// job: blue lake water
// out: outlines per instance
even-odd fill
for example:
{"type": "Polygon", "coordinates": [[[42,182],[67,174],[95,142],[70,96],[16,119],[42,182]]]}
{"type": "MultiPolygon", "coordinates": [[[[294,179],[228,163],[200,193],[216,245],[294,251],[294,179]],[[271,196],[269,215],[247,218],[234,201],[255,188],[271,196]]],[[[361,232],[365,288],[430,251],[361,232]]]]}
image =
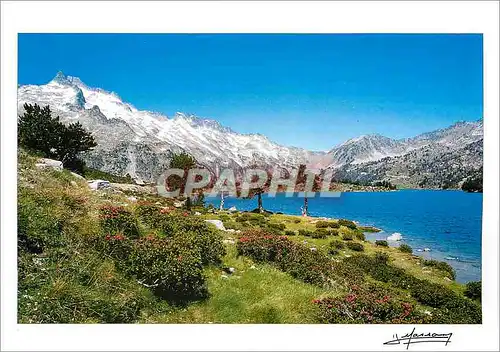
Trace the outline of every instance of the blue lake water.
{"type": "MultiPolygon", "coordinates": [[[[317,196],[308,200],[309,212],[311,216],[351,219],[363,225],[369,225],[381,228],[383,232],[367,235],[367,240],[384,239],[393,233],[402,233],[403,242],[409,244],[417,255],[447,262],[455,268],[458,282],[464,282],[481,280],[481,234],[482,212],[482,194],[448,190],[444,191],[424,190],[403,190],[392,192],[355,192],[343,193],[337,198],[324,198],[317,196]],[[429,247],[429,252],[418,251],[429,247]]],[[[300,215],[303,198],[295,197],[287,197],[282,193],[273,198],[263,195],[263,204],[265,209],[275,212],[282,212],[286,214],[300,215]]],[[[257,200],[225,197],[225,209],[234,206],[239,210],[251,210],[257,208],[257,200]]],[[[217,198],[206,198],[207,202],[217,207],[221,201],[217,198]]],[[[391,245],[397,246],[400,242],[392,242],[391,245]]]]}

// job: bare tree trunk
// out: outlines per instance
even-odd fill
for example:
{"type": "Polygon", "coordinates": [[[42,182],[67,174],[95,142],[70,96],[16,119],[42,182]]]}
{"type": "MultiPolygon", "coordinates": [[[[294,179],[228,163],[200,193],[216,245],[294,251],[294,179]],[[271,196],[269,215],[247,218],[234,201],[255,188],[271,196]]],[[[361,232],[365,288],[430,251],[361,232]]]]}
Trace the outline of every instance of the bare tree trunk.
{"type": "Polygon", "coordinates": [[[224,194],[225,193],[221,192],[221,199],[219,209],[221,212],[224,208],[224,194]]]}
{"type": "Polygon", "coordinates": [[[262,212],[263,214],[264,210],[262,202],[262,193],[260,192],[256,195],[258,195],[258,209],[261,214],[262,212]]]}

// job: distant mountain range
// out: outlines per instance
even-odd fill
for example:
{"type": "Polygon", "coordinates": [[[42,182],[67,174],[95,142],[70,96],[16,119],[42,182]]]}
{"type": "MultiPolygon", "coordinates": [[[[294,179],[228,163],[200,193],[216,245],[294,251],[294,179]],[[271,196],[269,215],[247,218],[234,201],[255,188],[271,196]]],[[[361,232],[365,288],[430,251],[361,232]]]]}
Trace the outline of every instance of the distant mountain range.
{"type": "Polygon", "coordinates": [[[326,152],[315,152],[299,148],[282,146],[259,134],[241,134],[221,125],[216,121],[179,113],[172,118],[154,112],[138,110],[130,104],[122,101],[117,94],[86,86],[79,78],[67,76],[59,72],[53,80],[44,85],[26,85],[18,87],[18,108],[21,115],[24,103],[49,105],[54,115],[58,115],[63,122],[79,122],[94,134],[99,146],[84,157],[87,164],[91,167],[118,175],[130,175],[134,178],[149,182],[155,181],[168,164],[170,152],[186,151],[216,175],[222,167],[230,167],[239,172],[250,166],[270,168],[279,167],[285,169],[298,168],[301,164],[320,169],[332,168],[339,179],[362,182],[385,180],[402,186],[432,188],[445,186],[455,187],[467,177],[482,172],[483,137],[483,121],[459,122],[447,128],[405,139],[396,140],[379,135],[367,135],[348,140],[326,152]]]}

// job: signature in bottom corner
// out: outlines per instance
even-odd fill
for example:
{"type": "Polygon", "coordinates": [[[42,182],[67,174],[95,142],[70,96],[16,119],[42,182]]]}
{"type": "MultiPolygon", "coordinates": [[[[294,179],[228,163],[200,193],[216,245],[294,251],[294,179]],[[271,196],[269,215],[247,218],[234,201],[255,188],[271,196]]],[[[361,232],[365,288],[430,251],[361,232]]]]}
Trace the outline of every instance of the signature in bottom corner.
{"type": "Polygon", "coordinates": [[[419,333],[415,332],[416,328],[412,328],[414,329],[409,333],[407,333],[399,337],[398,334],[394,334],[393,337],[395,339],[385,342],[384,345],[399,345],[401,344],[406,345],[406,349],[409,349],[410,344],[425,343],[435,343],[433,342],[444,343],[446,347],[451,341],[452,333],[433,333],[429,332],[423,333],[419,333]]]}

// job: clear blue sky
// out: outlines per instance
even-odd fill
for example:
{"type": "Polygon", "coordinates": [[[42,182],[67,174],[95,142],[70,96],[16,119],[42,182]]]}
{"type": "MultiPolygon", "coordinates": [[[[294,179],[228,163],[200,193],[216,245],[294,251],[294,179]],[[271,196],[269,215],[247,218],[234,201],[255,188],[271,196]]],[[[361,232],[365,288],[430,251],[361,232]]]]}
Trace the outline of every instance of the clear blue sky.
{"type": "Polygon", "coordinates": [[[138,108],[159,111],[171,117],[177,110],[216,120],[238,132],[247,133],[262,133],[278,143],[316,150],[326,150],[349,138],[364,134],[376,133],[395,138],[403,138],[450,125],[458,120],[478,120],[483,114],[482,35],[248,35],[95,34],[20,34],[19,38],[18,75],[19,84],[45,84],[61,69],[67,75],[78,76],[88,85],[115,92],[138,108]]]}

